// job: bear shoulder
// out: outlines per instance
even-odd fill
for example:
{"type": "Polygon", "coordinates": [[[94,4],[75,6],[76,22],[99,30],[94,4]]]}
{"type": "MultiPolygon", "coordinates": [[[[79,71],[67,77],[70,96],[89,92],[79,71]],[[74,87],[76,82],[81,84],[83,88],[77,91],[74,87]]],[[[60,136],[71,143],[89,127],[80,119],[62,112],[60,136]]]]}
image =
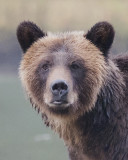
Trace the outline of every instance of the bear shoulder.
{"type": "Polygon", "coordinates": [[[120,70],[121,72],[128,73],[128,53],[127,55],[125,54],[120,54],[114,57],[113,58],[113,59],[117,66],[120,70]]]}

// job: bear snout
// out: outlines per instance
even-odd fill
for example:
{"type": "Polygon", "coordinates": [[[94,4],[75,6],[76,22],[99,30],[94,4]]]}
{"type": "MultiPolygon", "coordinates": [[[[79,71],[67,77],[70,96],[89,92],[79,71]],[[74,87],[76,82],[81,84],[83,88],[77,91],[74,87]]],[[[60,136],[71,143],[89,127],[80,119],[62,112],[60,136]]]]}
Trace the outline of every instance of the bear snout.
{"type": "Polygon", "coordinates": [[[55,80],[51,85],[51,90],[53,98],[52,103],[54,103],[56,105],[64,104],[67,103],[67,99],[68,89],[69,88],[67,83],[63,80],[55,80]]]}

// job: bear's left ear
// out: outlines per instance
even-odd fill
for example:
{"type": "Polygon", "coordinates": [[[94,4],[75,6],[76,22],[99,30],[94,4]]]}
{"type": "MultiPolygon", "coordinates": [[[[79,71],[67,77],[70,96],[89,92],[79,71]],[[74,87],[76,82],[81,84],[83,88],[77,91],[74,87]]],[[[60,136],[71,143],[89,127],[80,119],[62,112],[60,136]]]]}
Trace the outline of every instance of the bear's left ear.
{"type": "Polygon", "coordinates": [[[17,37],[21,47],[24,53],[25,53],[30,46],[36,41],[40,38],[46,36],[46,35],[37,25],[32,22],[28,21],[25,21],[23,22],[18,26],[17,31],[17,37]]]}
{"type": "Polygon", "coordinates": [[[114,37],[115,33],[113,28],[112,25],[107,22],[100,22],[96,24],[91,28],[91,30],[84,36],[89,40],[96,46],[104,53],[104,56],[107,56],[108,51],[110,48],[112,44],[114,37]]]}

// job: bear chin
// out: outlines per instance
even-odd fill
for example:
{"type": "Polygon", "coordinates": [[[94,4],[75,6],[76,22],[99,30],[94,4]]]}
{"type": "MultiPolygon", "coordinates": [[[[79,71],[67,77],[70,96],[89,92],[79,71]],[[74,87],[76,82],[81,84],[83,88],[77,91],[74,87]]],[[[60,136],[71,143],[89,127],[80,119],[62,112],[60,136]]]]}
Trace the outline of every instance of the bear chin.
{"type": "Polygon", "coordinates": [[[49,111],[55,114],[62,115],[68,115],[69,113],[70,107],[72,106],[68,106],[68,107],[58,105],[58,106],[53,107],[49,107],[49,111]]]}

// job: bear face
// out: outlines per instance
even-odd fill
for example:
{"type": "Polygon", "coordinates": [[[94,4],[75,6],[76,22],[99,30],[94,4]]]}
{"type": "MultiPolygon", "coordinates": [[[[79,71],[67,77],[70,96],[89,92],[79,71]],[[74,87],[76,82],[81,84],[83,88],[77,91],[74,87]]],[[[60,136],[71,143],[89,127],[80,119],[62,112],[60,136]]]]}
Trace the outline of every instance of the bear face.
{"type": "MultiPolygon", "coordinates": [[[[19,27],[17,33],[19,41],[24,52],[26,52],[23,56],[20,68],[20,76],[24,86],[28,94],[32,101],[42,113],[46,113],[51,112],[56,115],[67,116],[71,117],[70,114],[74,113],[72,118],[77,117],[87,111],[91,110],[96,102],[97,96],[104,82],[107,71],[105,59],[105,55],[108,48],[96,47],[101,40],[103,44],[104,43],[101,37],[103,33],[98,37],[94,39],[96,45],[93,44],[92,31],[97,28],[97,26],[91,29],[86,36],[83,32],[76,32],[56,34],[47,35],[40,30],[36,25],[30,22],[23,22],[19,27]],[[104,49],[104,53],[100,52],[104,49]]],[[[104,22],[103,23],[99,23],[98,27],[99,29],[99,25],[104,26],[109,28],[105,33],[104,39],[108,39],[109,32],[114,30],[108,23],[104,22]]]]}

